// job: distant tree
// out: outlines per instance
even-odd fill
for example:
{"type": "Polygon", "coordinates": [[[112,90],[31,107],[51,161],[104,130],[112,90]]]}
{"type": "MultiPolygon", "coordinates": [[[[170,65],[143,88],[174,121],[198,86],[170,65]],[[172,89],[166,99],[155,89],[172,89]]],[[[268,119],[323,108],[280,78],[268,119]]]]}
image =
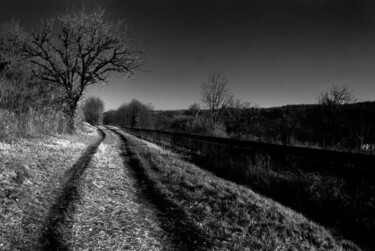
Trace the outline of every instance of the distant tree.
{"type": "Polygon", "coordinates": [[[103,113],[103,124],[106,125],[117,125],[117,119],[116,121],[117,116],[116,115],[117,111],[115,110],[110,110],[108,111],[103,113]]]}
{"type": "Polygon", "coordinates": [[[319,95],[317,99],[319,104],[328,105],[340,105],[344,104],[353,103],[357,101],[357,100],[353,93],[349,90],[348,86],[345,85],[341,86],[333,85],[331,89],[328,91],[323,92],[319,95]]]}
{"type": "Polygon", "coordinates": [[[85,119],[85,121],[95,126],[96,125],[102,125],[104,107],[104,103],[100,98],[94,97],[89,97],[85,102],[82,108],[85,119]]]}
{"type": "Polygon", "coordinates": [[[208,75],[208,81],[203,83],[201,89],[202,87],[202,101],[204,106],[208,109],[209,113],[209,118],[208,122],[209,126],[212,130],[216,128],[215,127],[220,125],[222,121],[220,121],[224,111],[229,107],[230,107],[233,102],[234,98],[233,96],[227,87],[228,79],[227,81],[226,77],[219,73],[212,73],[208,75]]]}
{"type": "Polygon", "coordinates": [[[135,99],[134,99],[128,104],[124,104],[119,107],[116,113],[116,120],[118,125],[122,127],[133,127],[148,128],[152,127],[151,114],[152,109],[153,109],[151,104],[147,105],[135,99]]]}
{"type": "Polygon", "coordinates": [[[188,115],[187,128],[189,130],[192,132],[195,132],[194,127],[196,127],[197,119],[200,113],[201,109],[199,104],[197,103],[193,103],[195,104],[190,105],[188,109],[185,114],[188,115]]]}
{"type": "Polygon", "coordinates": [[[88,86],[98,84],[106,81],[111,72],[117,72],[128,75],[133,73],[134,69],[139,69],[141,65],[139,57],[141,52],[133,50],[130,44],[126,31],[123,30],[123,21],[114,22],[106,21],[104,17],[105,13],[103,9],[98,9],[88,13],[84,10],[73,13],[68,13],[59,17],[42,22],[42,27],[39,33],[34,33],[24,48],[27,55],[35,67],[33,72],[35,77],[43,81],[47,81],[55,84],[62,88],[66,104],[65,111],[69,117],[68,125],[72,134],[75,130],[74,117],[78,104],[85,91],[88,86]]]}
{"type": "Polygon", "coordinates": [[[199,104],[197,103],[193,103],[195,104],[190,105],[186,113],[186,114],[191,116],[195,118],[196,117],[199,115],[201,109],[199,104]]]}

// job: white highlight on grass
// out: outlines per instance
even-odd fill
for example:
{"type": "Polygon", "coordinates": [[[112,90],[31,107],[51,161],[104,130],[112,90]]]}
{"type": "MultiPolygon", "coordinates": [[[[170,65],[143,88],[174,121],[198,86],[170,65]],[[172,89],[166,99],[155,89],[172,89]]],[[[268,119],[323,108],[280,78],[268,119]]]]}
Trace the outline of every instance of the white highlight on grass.
{"type": "Polygon", "coordinates": [[[39,146],[40,144],[41,146],[55,149],[64,148],[77,148],[82,149],[80,148],[85,148],[86,145],[84,143],[78,142],[74,142],[72,143],[71,141],[63,139],[55,139],[57,140],[52,140],[52,141],[47,143],[43,142],[39,142],[39,146]]]}
{"type": "Polygon", "coordinates": [[[154,149],[160,151],[164,151],[164,149],[158,145],[155,144],[148,141],[147,141],[140,139],[142,142],[146,144],[149,148],[154,149]]]}
{"type": "Polygon", "coordinates": [[[7,151],[11,150],[12,146],[9,144],[0,142],[0,151],[9,152],[7,151]]]}
{"type": "Polygon", "coordinates": [[[101,143],[98,148],[98,151],[102,152],[100,153],[105,153],[108,147],[107,144],[101,143]]]}
{"type": "Polygon", "coordinates": [[[97,135],[97,131],[96,127],[93,126],[86,122],[83,122],[82,130],[80,132],[81,134],[93,136],[93,135],[97,135]]]}

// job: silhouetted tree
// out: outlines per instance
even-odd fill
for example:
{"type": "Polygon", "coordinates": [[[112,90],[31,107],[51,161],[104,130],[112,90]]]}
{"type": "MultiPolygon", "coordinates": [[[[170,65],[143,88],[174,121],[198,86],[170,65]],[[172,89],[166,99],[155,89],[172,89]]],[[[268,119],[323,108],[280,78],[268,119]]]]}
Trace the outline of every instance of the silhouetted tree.
{"type": "Polygon", "coordinates": [[[89,97],[85,102],[82,108],[84,116],[85,116],[85,121],[91,124],[92,125],[100,125],[102,124],[102,120],[104,108],[104,103],[100,98],[94,97],[89,97]]]}
{"type": "Polygon", "coordinates": [[[199,104],[197,103],[193,103],[195,104],[190,105],[188,109],[185,114],[188,116],[187,127],[188,130],[192,132],[196,131],[193,129],[196,127],[197,119],[200,113],[201,109],[199,104]]]}
{"type": "Polygon", "coordinates": [[[152,124],[151,117],[152,105],[147,105],[135,99],[134,99],[128,104],[124,104],[120,106],[116,112],[116,119],[117,123],[115,123],[121,127],[133,127],[148,128],[153,127],[152,124]]]}
{"type": "Polygon", "coordinates": [[[225,76],[219,73],[212,73],[208,75],[208,81],[204,83],[203,82],[202,87],[202,101],[204,105],[209,111],[209,118],[208,125],[213,131],[221,122],[221,118],[224,111],[229,107],[230,107],[233,102],[233,96],[227,88],[228,81],[225,76]]]}
{"type": "Polygon", "coordinates": [[[317,99],[319,104],[328,105],[340,105],[344,104],[353,103],[357,100],[353,93],[349,89],[346,85],[341,86],[333,85],[331,89],[328,91],[322,92],[317,99]]]}
{"type": "Polygon", "coordinates": [[[126,31],[123,30],[123,21],[114,22],[106,21],[104,17],[104,10],[98,9],[88,13],[84,10],[73,13],[68,13],[59,17],[42,22],[42,28],[38,33],[34,33],[25,47],[25,52],[35,66],[34,72],[34,76],[41,80],[51,82],[61,87],[64,91],[64,100],[66,103],[65,112],[69,115],[70,119],[68,123],[71,133],[75,132],[74,117],[79,102],[86,88],[86,87],[106,81],[111,72],[118,72],[124,74],[132,74],[134,70],[139,68],[141,65],[139,58],[141,52],[133,50],[130,45],[126,31]]]}

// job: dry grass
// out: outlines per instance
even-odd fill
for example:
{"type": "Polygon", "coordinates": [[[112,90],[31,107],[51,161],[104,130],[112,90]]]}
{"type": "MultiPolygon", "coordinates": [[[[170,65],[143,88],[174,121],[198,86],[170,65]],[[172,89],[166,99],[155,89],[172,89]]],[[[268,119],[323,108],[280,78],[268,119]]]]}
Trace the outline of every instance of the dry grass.
{"type": "Polygon", "coordinates": [[[0,139],[8,138],[17,138],[21,137],[30,136],[49,134],[61,134],[67,132],[66,117],[62,112],[58,112],[52,109],[43,111],[29,110],[29,111],[18,114],[12,111],[0,109],[0,139]]]}
{"type": "Polygon", "coordinates": [[[107,136],[100,146],[97,152],[93,157],[90,165],[86,172],[81,184],[80,200],[75,211],[72,219],[73,225],[73,236],[68,236],[67,241],[73,250],[169,250],[170,246],[167,235],[160,227],[160,223],[151,205],[140,199],[140,196],[134,176],[128,166],[124,166],[123,160],[121,156],[120,143],[119,137],[107,131],[107,136]]]}
{"type": "Polygon", "coordinates": [[[0,250],[36,250],[40,248],[38,242],[43,230],[42,228],[47,216],[50,207],[55,197],[55,193],[62,183],[62,178],[64,174],[77,160],[86,148],[97,136],[97,134],[92,134],[83,133],[73,136],[64,135],[54,136],[43,136],[30,138],[12,138],[5,142],[0,142],[0,250]]]}
{"type": "Polygon", "coordinates": [[[176,220],[181,221],[203,236],[210,244],[212,250],[354,250],[358,249],[352,242],[335,239],[330,232],[296,212],[258,194],[247,188],[225,180],[182,160],[179,156],[168,151],[153,147],[127,134],[127,138],[131,142],[131,146],[142,160],[144,171],[155,190],[178,209],[184,213],[184,217],[176,220]]]}

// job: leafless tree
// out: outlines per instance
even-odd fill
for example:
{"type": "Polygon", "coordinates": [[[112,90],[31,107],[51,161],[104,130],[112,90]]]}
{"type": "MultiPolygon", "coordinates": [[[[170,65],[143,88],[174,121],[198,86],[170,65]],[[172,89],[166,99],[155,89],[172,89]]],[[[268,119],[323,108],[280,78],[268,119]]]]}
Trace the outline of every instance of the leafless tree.
{"type": "Polygon", "coordinates": [[[219,73],[212,73],[208,75],[208,82],[203,83],[201,89],[202,87],[202,101],[204,105],[209,111],[210,121],[210,126],[212,130],[220,120],[220,116],[223,112],[223,111],[232,105],[234,98],[233,96],[227,87],[228,79],[227,81],[226,77],[219,73]]]}
{"type": "MultiPolygon", "coordinates": [[[[6,109],[16,112],[21,112],[29,109],[30,108],[36,108],[49,99],[48,95],[42,91],[41,84],[31,80],[31,76],[30,65],[24,54],[23,49],[28,35],[18,21],[13,21],[1,25],[0,30],[0,107],[6,109]]],[[[44,85],[44,90],[50,90],[49,86],[44,85]]]]}
{"type": "Polygon", "coordinates": [[[17,65],[17,66],[21,63],[24,58],[23,49],[27,37],[27,33],[24,30],[20,25],[18,21],[13,20],[10,22],[2,25],[0,31],[0,62],[1,68],[0,70],[5,68],[5,66],[11,67],[17,65]]]}
{"type": "Polygon", "coordinates": [[[146,128],[150,128],[152,123],[151,120],[151,112],[153,109],[151,104],[146,105],[139,101],[134,99],[128,104],[124,104],[119,107],[116,112],[116,124],[121,127],[128,127],[135,128],[133,127],[146,128]]]}
{"type": "Polygon", "coordinates": [[[348,86],[345,85],[341,86],[333,85],[331,89],[328,91],[322,92],[317,99],[319,104],[328,105],[339,105],[356,102],[357,100],[353,93],[349,90],[348,86]]]}
{"type": "Polygon", "coordinates": [[[194,121],[199,114],[201,110],[200,105],[197,103],[193,103],[195,104],[190,105],[187,111],[187,115],[191,116],[192,117],[192,121],[194,121]]]}
{"type": "Polygon", "coordinates": [[[62,87],[64,91],[64,101],[66,105],[66,112],[70,118],[68,122],[71,134],[75,131],[74,118],[78,104],[87,87],[91,85],[99,84],[105,82],[108,78],[110,73],[117,72],[128,75],[133,73],[133,71],[140,68],[141,64],[140,58],[141,52],[133,49],[130,45],[127,33],[124,29],[123,25],[123,21],[113,22],[105,20],[105,11],[102,9],[97,9],[91,12],[84,10],[78,12],[65,14],[54,19],[49,19],[42,22],[42,27],[39,32],[32,35],[31,40],[25,47],[25,52],[35,66],[34,75],[38,79],[51,82],[62,87]]]}

